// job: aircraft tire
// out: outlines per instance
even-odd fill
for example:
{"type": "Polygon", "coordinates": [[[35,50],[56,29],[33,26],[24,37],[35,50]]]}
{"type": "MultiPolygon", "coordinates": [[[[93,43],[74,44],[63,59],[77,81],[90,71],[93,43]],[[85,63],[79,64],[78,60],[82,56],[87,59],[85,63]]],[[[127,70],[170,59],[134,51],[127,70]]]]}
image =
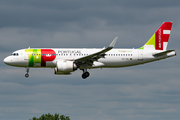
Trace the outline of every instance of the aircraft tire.
{"type": "Polygon", "coordinates": [[[88,72],[86,72],[82,74],[82,78],[85,79],[88,77],[89,77],[90,73],[88,72]]]}
{"type": "Polygon", "coordinates": [[[25,74],[25,77],[28,78],[29,76],[29,74],[25,74]]]}

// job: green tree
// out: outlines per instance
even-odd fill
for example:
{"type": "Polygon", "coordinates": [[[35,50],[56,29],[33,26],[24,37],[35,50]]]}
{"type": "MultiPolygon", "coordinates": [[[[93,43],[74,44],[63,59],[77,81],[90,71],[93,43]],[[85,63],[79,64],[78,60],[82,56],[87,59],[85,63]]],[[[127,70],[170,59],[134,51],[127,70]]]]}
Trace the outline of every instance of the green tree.
{"type": "Polygon", "coordinates": [[[37,120],[37,118],[35,117],[33,117],[32,120],[37,120]]]}
{"type": "Polygon", "coordinates": [[[60,118],[59,119],[59,114],[56,113],[54,116],[54,120],[59,120],[60,118]]]}
{"type": "Polygon", "coordinates": [[[70,120],[69,116],[61,115],[60,117],[59,114],[55,113],[57,114],[52,115],[49,113],[47,114],[40,115],[42,116],[38,118],[34,117],[31,119],[28,120],[70,120]]]}

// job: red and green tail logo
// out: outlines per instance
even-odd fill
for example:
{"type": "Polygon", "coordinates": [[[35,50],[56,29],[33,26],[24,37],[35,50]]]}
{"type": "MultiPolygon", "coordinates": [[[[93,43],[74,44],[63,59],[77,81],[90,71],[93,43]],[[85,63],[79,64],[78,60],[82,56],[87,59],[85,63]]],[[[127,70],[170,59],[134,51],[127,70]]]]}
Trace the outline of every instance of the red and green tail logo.
{"type": "Polygon", "coordinates": [[[147,49],[151,48],[149,49],[162,50],[166,50],[167,48],[169,38],[171,30],[172,24],[174,23],[170,22],[164,22],[160,27],[153,35],[146,44],[142,47],[139,49],[147,49]]]}

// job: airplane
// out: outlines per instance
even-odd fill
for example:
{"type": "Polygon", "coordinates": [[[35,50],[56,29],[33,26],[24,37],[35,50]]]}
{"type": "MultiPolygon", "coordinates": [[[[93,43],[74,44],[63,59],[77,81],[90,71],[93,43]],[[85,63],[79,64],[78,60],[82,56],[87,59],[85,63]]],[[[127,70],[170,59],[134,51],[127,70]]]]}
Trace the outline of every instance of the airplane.
{"type": "Polygon", "coordinates": [[[21,49],[14,52],[9,56],[4,59],[4,63],[11,66],[18,67],[26,67],[26,72],[25,77],[28,78],[29,76],[29,68],[54,68],[54,74],[59,75],[69,75],[78,69],[83,71],[82,78],[85,79],[91,74],[86,70],[96,68],[116,68],[133,66],[147,63],[167,58],[175,56],[176,54],[175,50],[167,50],[168,41],[170,36],[171,29],[173,22],[164,22],[148,41],[148,42],[141,47],[136,49],[127,49],[113,48],[116,42],[118,37],[115,38],[107,48],[98,49],[94,49],[64,48],[35,48],[21,49]]]}

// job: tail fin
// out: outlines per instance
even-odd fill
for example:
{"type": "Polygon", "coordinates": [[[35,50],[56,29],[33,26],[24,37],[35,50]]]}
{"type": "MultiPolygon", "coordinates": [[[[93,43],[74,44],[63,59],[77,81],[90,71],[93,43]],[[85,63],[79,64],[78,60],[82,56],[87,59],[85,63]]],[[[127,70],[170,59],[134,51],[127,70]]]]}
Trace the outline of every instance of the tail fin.
{"type": "Polygon", "coordinates": [[[169,38],[171,30],[172,24],[174,23],[170,22],[164,22],[159,28],[153,35],[146,44],[142,47],[139,49],[147,49],[162,50],[166,50],[167,48],[169,38]]]}

